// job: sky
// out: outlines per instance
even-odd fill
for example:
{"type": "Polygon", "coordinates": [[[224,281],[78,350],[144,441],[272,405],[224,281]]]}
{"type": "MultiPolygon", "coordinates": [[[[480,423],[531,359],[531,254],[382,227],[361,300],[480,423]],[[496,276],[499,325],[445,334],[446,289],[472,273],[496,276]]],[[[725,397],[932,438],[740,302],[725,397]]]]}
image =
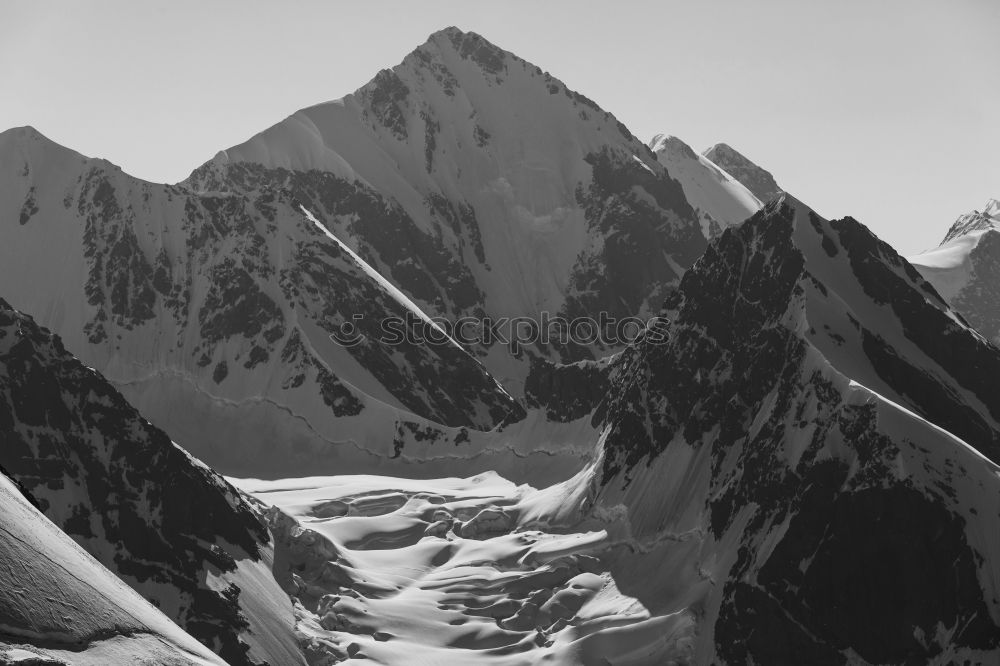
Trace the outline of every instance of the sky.
{"type": "Polygon", "coordinates": [[[393,66],[434,31],[450,25],[473,31],[549,72],[614,114],[644,141],[661,132],[677,135],[699,151],[719,141],[728,143],[774,174],[780,185],[826,217],[855,216],[905,255],[936,246],[956,217],[1000,194],[1000,0],[785,0],[643,1],[541,0],[301,1],[296,2],[109,0],[51,2],[0,0],[0,130],[30,124],[57,142],[90,156],[106,158],[135,176],[157,182],[177,182],[221,149],[237,144],[303,107],[344,96],[370,80],[378,70],[393,66]]]}

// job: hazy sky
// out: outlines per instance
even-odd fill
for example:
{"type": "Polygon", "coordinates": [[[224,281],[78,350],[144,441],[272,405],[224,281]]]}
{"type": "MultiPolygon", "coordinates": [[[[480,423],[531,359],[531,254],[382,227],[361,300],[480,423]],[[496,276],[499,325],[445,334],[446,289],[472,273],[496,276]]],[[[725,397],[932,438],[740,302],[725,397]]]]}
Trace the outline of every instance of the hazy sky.
{"type": "Polygon", "coordinates": [[[51,138],[88,155],[107,158],[134,175],[154,181],[177,182],[220,149],[240,142],[302,107],[343,96],[368,81],[380,69],[394,65],[435,30],[451,25],[471,30],[547,70],[615,115],[644,141],[660,131],[678,135],[698,151],[724,140],[772,172],[780,184],[827,217],[854,215],[905,254],[936,245],[954,218],[1000,193],[1000,0],[791,0],[648,2],[574,0],[349,2],[99,1],[50,2],[0,0],[0,128],[31,124],[51,138]]]}

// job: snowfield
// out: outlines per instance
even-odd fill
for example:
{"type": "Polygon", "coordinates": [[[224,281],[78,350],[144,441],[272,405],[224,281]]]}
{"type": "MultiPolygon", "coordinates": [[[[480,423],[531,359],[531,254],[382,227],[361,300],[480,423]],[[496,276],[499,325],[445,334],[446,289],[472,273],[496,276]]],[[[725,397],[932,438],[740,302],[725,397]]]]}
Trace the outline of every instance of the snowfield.
{"type": "Polygon", "coordinates": [[[265,505],[279,545],[278,556],[286,559],[294,573],[286,584],[296,601],[297,627],[307,655],[328,654],[351,663],[464,665],[472,663],[510,666],[536,664],[644,664],[686,660],[691,654],[694,619],[686,612],[655,616],[634,598],[622,592],[601,556],[627,545],[613,542],[597,522],[584,519],[585,474],[542,491],[514,484],[491,472],[472,477],[421,480],[373,476],[318,477],[272,481],[230,479],[265,505]]]}

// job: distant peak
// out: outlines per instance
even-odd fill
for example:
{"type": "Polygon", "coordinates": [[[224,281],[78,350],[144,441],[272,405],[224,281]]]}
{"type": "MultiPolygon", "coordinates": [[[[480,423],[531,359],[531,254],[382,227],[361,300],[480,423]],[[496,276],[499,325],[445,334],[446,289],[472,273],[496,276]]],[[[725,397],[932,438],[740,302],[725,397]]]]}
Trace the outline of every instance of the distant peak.
{"type": "Polygon", "coordinates": [[[712,159],[712,155],[719,155],[730,156],[750,162],[750,160],[737,150],[731,146],[725,143],[717,143],[702,152],[702,155],[712,159]]]}
{"type": "Polygon", "coordinates": [[[655,135],[648,145],[653,152],[658,154],[664,152],[679,153],[690,159],[697,159],[697,155],[689,145],[679,138],[673,135],[663,133],[655,135]]]}
{"type": "Polygon", "coordinates": [[[717,143],[703,152],[702,155],[720,167],[748,189],[762,202],[766,202],[777,197],[782,191],[771,174],[731,146],[725,143],[717,143]]]}
{"type": "Polygon", "coordinates": [[[944,245],[960,237],[977,232],[1000,229],[1000,200],[991,197],[987,202],[982,211],[976,210],[962,215],[952,224],[941,244],[944,245]]]}
{"type": "Polygon", "coordinates": [[[432,33],[428,38],[427,42],[440,42],[444,41],[456,46],[465,42],[482,42],[494,48],[498,48],[481,35],[472,31],[465,31],[455,26],[450,26],[432,33]]]}
{"type": "Polygon", "coordinates": [[[466,43],[476,43],[497,50],[502,50],[477,33],[463,30],[454,26],[449,26],[431,34],[424,43],[416,51],[425,50],[429,48],[443,48],[460,51],[466,43]]]}

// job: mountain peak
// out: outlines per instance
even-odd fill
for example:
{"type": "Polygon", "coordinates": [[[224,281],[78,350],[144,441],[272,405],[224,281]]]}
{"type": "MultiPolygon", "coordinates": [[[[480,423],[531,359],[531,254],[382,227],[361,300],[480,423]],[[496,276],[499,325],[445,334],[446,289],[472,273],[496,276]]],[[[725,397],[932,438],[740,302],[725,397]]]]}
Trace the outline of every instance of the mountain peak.
{"type": "Polygon", "coordinates": [[[963,236],[977,232],[1000,228],[1000,200],[992,198],[987,201],[982,211],[975,210],[960,216],[949,229],[941,245],[945,245],[963,236]]]}
{"type": "Polygon", "coordinates": [[[455,25],[451,25],[446,28],[442,28],[430,34],[425,44],[433,42],[438,43],[454,44],[456,42],[460,42],[469,37],[472,37],[487,41],[483,36],[474,32],[463,30],[455,25]]]}
{"type": "Polygon", "coordinates": [[[776,182],[771,173],[759,166],[744,155],[726,143],[718,143],[701,153],[707,158],[731,175],[753,193],[760,201],[765,202],[778,196],[783,191],[776,182]]]}
{"type": "Polygon", "coordinates": [[[728,144],[720,142],[703,151],[702,155],[714,161],[719,160],[735,163],[747,164],[759,168],[761,168],[737,150],[728,144]]]}
{"type": "Polygon", "coordinates": [[[655,154],[669,149],[675,149],[690,159],[697,159],[697,155],[689,145],[679,138],[670,134],[662,133],[654,136],[648,145],[655,154]]]}
{"type": "Polygon", "coordinates": [[[498,75],[505,70],[507,58],[519,60],[516,56],[502,49],[477,33],[464,31],[454,26],[449,26],[430,35],[424,44],[415,49],[406,60],[414,57],[420,62],[428,66],[433,60],[434,54],[449,51],[455,53],[460,59],[473,61],[489,74],[498,75]]]}
{"type": "Polygon", "coordinates": [[[429,40],[431,40],[440,37],[446,37],[450,39],[455,36],[463,36],[467,34],[466,32],[456,26],[452,25],[436,31],[430,35],[429,40]]]}
{"type": "Polygon", "coordinates": [[[648,145],[659,163],[663,165],[671,177],[679,181],[689,202],[695,209],[700,221],[703,234],[708,238],[713,238],[722,232],[725,228],[742,222],[760,209],[761,201],[745,186],[706,157],[698,154],[683,140],[673,135],[664,133],[655,135],[648,145]]]}
{"type": "Polygon", "coordinates": [[[748,159],[728,144],[720,141],[704,151],[703,154],[707,155],[708,153],[733,154],[746,159],[748,159]]]}

